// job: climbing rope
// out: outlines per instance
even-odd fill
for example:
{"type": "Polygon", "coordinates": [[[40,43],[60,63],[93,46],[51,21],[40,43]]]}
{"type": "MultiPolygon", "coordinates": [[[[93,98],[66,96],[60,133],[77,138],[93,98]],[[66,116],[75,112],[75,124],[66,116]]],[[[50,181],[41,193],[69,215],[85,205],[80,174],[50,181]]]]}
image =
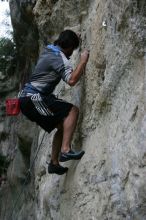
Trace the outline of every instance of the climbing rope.
{"type": "Polygon", "coordinates": [[[28,169],[26,177],[24,183],[22,185],[22,189],[18,195],[12,208],[12,212],[10,214],[8,218],[8,220],[12,220],[12,217],[17,204],[18,204],[18,201],[20,201],[22,194],[24,191],[24,184],[25,186],[29,178],[33,167],[38,154],[40,150],[40,148],[44,139],[46,132],[44,132],[44,134],[42,138],[41,142],[37,149],[34,157],[31,164],[30,165],[29,169],[28,169]]]}

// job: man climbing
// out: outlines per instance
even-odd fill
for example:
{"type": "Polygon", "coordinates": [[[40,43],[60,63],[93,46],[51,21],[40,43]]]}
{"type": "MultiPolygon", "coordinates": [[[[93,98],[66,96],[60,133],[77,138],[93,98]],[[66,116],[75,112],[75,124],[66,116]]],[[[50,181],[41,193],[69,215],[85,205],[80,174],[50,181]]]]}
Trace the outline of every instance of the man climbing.
{"type": "Polygon", "coordinates": [[[53,93],[56,86],[60,81],[62,79],[71,86],[74,86],[79,80],[81,76],[84,72],[84,69],[88,61],[89,53],[86,49],[81,55],[80,60],[75,70],[73,70],[69,62],[69,59],[75,49],[77,49],[79,45],[79,37],[72,30],[66,30],[61,33],[56,41],[51,45],[47,45],[41,54],[37,63],[34,71],[28,82],[25,85],[21,93],[20,100],[20,107],[23,114],[30,120],[35,122],[39,125],[46,131],[50,133],[53,129],[57,128],[56,132],[53,139],[52,148],[51,161],[48,166],[48,173],[55,173],[61,175],[67,172],[68,168],[60,165],[58,161],[63,162],[70,160],[77,160],[82,158],[84,151],[75,152],[71,148],[71,143],[72,139],[76,126],[78,118],[79,111],[77,107],[72,104],[57,98],[53,93]]]}

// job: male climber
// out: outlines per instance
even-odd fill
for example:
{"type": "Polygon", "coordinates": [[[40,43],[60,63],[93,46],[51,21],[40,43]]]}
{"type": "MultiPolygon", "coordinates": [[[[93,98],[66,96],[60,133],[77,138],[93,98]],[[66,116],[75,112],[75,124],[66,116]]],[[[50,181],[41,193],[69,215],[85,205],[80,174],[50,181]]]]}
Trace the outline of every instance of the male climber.
{"type": "Polygon", "coordinates": [[[71,86],[74,86],[79,80],[88,61],[89,53],[86,49],[81,55],[80,60],[74,71],[70,64],[69,59],[75,49],[77,49],[79,45],[79,39],[78,35],[74,32],[70,30],[66,30],[61,33],[56,41],[52,45],[47,45],[41,54],[35,67],[34,71],[29,80],[25,85],[21,93],[20,98],[20,107],[23,114],[30,120],[35,122],[39,125],[46,131],[49,133],[54,129],[57,128],[56,132],[53,139],[52,148],[51,160],[48,166],[48,173],[55,173],[61,175],[67,172],[68,168],[60,165],[58,161],[63,162],[70,160],[77,160],[82,158],[84,151],[75,152],[71,148],[71,143],[72,139],[76,126],[78,118],[79,111],[77,107],[72,104],[58,98],[53,94],[54,89],[61,79],[71,86]]]}

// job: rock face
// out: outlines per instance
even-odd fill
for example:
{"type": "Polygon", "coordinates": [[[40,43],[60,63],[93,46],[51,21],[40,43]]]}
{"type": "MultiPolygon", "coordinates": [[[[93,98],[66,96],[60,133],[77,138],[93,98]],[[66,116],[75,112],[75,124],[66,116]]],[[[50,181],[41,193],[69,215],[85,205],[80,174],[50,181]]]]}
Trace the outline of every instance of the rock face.
{"type": "MultiPolygon", "coordinates": [[[[68,1],[64,0],[10,0],[13,28],[19,55],[18,63],[19,79],[26,78],[32,71],[40,50],[46,42],[52,42],[62,30],[68,28],[81,33],[82,41],[81,49],[86,48],[90,49],[90,58],[85,73],[79,83],[73,89],[63,83],[58,87],[61,97],[71,101],[80,107],[80,118],[74,138],[73,145],[76,149],[82,149],[86,151],[84,157],[79,161],[72,161],[66,163],[69,168],[67,175],[60,176],[54,175],[48,175],[46,161],[50,161],[51,143],[54,131],[49,135],[21,115],[16,119],[3,117],[0,124],[1,144],[0,154],[10,157],[7,173],[7,182],[1,187],[0,220],[70,220],[146,220],[146,112],[146,25],[146,0],[93,0],[89,1],[85,0],[68,1]],[[31,177],[26,173],[31,163],[31,177]],[[39,147],[41,148],[34,162],[35,153],[39,147]]],[[[73,65],[77,64],[81,50],[77,50],[72,59],[73,65]]]]}

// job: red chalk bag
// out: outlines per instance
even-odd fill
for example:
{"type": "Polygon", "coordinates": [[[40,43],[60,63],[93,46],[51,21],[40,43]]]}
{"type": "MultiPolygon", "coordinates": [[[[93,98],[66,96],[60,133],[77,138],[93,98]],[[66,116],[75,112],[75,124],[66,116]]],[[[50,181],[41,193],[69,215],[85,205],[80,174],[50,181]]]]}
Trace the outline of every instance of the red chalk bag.
{"type": "Polygon", "coordinates": [[[15,116],[19,114],[20,112],[20,102],[18,98],[9,98],[7,99],[6,100],[6,114],[9,116],[15,116]]]}

